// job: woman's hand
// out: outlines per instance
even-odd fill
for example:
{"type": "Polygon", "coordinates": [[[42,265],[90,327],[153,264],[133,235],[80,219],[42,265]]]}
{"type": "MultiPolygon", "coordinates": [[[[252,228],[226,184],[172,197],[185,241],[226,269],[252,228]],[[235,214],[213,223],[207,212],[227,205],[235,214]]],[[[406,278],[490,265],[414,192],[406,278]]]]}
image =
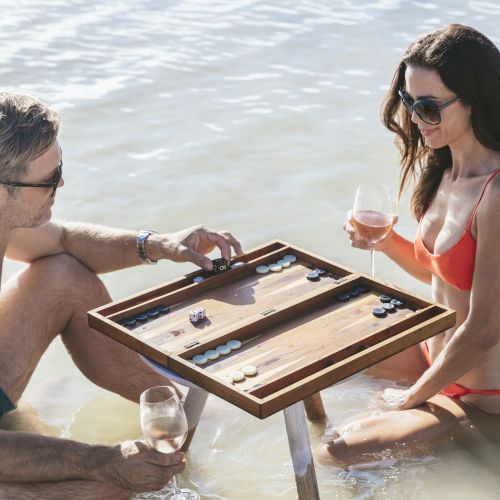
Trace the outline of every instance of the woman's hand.
{"type": "MultiPolygon", "coordinates": [[[[343,225],[343,228],[346,232],[350,240],[351,247],[367,250],[371,250],[373,248],[378,251],[384,251],[385,247],[389,244],[391,239],[392,229],[385,238],[374,245],[372,242],[365,240],[358,235],[355,229],[353,222],[353,214],[351,209],[347,214],[346,220],[343,225]]],[[[397,223],[398,219],[398,215],[393,215],[393,226],[397,223]]]]}

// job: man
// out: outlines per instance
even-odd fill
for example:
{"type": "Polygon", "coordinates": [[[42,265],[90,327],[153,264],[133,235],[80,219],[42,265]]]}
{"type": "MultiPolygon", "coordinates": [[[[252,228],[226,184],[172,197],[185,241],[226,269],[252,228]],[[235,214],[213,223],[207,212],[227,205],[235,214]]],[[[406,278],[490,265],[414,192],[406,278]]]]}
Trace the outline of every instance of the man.
{"type": "MultiPolygon", "coordinates": [[[[238,255],[242,254],[240,244],[230,233],[213,231],[201,226],[170,234],[158,234],[147,231],[135,232],[86,224],[49,222],[57,189],[64,184],[62,176],[62,153],[57,139],[59,119],[56,113],[32,97],[0,92],[0,273],[4,256],[25,262],[29,265],[5,284],[0,293],[0,416],[15,408],[40,358],[53,339],[59,334],[79,369],[93,382],[130,400],[137,402],[142,391],[151,386],[165,384],[166,379],[147,367],[136,353],[88,327],[86,311],[112,300],[97,274],[164,259],[179,262],[190,261],[209,271],[213,265],[205,255],[217,246],[225,259],[230,260],[232,247],[238,255]]],[[[20,432],[0,431],[0,499],[114,499],[129,498],[132,492],[159,489],[184,468],[183,453],[162,454],[138,442],[123,443],[114,447],[89,445],[73,441],[20,432]]]]}

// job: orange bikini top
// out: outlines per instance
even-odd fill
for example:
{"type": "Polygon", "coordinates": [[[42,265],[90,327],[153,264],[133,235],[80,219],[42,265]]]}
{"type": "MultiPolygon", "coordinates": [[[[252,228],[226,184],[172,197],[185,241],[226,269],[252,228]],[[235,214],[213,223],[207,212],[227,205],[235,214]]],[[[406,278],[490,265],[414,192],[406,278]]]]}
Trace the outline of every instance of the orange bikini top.
{"type": "Polygon", "coordinates": [[[462,236],[456,244],[442,254],[434,254],[428,251],[422,239],[421,232],[421,222],[420,220],[414,245],[415,257],[417,261],[434,274],[438,276],[448,283],[461,290],[470,290],[472,287],[472,282],[476,251],[476,242],[471,233],[471,226],[478,206],[484,194],[486,188],[489,183],[500,170],[500,169],[492,173],[488,178],[484,186],[480,196],[470,216],[465,230],[462,236]]]}

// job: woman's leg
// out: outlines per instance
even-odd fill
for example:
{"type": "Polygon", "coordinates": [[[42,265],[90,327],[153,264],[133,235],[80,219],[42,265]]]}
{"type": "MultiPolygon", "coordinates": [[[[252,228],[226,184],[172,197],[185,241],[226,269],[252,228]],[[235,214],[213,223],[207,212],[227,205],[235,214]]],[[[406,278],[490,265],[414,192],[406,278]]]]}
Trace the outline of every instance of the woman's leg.
{"type": "Polygon", "coordinates": [[[483,428],[485,420],[496,419],[500,423],[500,418],[486,414],[475,408],[459,401],[440,395],[436,395],[425,404],[417,408],[403,411],[388,411],[355,421],[339,429],[331,441],[321,447],[318,452],[320,461],[334,462],[339,465],[347,465],[357,462],[366,462],[373,455],[386,449],[393,449],[404,446],[410,448],[422,443],[433,443],[454,434],[460,435],[472,428],[483,428]]]}

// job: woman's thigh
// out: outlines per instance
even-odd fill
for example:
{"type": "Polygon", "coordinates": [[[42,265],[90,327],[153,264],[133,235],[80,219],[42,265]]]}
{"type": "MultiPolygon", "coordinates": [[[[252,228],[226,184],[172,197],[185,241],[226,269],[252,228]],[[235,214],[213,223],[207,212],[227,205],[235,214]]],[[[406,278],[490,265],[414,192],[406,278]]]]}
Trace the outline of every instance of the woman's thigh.
{"type": "Polygon", "coordinates": [[[500,417],[488,415],[469,405],[442,395],[436,395],[425,404],[417,408],[402,411],[394,410],[375,414],[371,416],[352,421],[347,425],[339,428],[330,442],[326,443],[319,452],[321,461],[329,460],[341,465],[347,465],[354,462],[369,460],[372,456],[383,450],[396,448],[402,446],[410,450],[417,445],[425,444],[431,446],[443,439],[447,439],[451,436],[470,432],[471,429],[484,427],[485,422],[491,420],[500,423],[500,417]]]}
{"type": "Polygon", "coordinates": [[[368,373],[376,377],[388,378],[394,380],[411,382],[412,383],[418,379],[423,373],[428,368],[419,343],[406,349],[374,365],[368,369],[368,373]]]}

